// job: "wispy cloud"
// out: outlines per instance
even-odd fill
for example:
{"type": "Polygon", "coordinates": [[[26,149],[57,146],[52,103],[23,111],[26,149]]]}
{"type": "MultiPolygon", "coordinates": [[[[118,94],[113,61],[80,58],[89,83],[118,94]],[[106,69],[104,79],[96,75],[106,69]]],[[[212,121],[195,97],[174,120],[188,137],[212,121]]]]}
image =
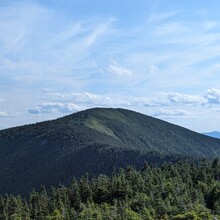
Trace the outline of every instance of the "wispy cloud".
{"type": "Polygon", "coordinates": [[[148,21],[149,22],[157,22],[161,21],[160,22],[171,18],[180,14],[184,11],[180,10],[175,10],[177,11],[173,11],[162,13],[158,13],[150,15],[150,17],[148,21]]]}
{"type": "Polygon", "coordinates": [[[47,99],[51,99],[57,101],[55,100],[60,100],[68,102],[72,101],[73,102],[86,105],[89,106],[103,106],[107,107],[114,106],[130,106],[131,104],[128,98],[126,97],[122,97],[117,95],[105,94],[100,95],[86,92],[80,93],[58,93],[48,92],[50,93],[46,93],[46,95],[47,99]]]}
{"type": "MultiPolygon", "coordinates": [[[[103,107],[123,107],[140,110],[148,114],[181,114],[174,110],[182,110],[205,115],[214,108],[218,109],[220,103],[219,90],[219,75],[220,67],[219,62],[220,46],[220,19],[215,8],[204,11],[202,6],[195,10],[194,6],[186,3],[166,2],[166,8],[162,1],[152,4],[148,2],[127,4],[117,3],[116,5],[124,5],[123,9],[119,7],[115,8],[109,3],[109,8],[100,3],[97,9],[95,4],[90,6],[85,12],[77,9],[84,8],[79,1],[75,2],[69,1],[58,5],[57,1],[8,1],[0,6],[0,78],[1,98],[6,101],[1,102],[2,116],[5,109],[10,116],[14,112],[27,112],[14,119],[13,125],[31,120],[52,118],[81,109],[98,106],[103,107]],[[42,93],[42,88],[49,88],[51,92],[42,93]],[[159,111],[163,108],[167,111],[159,111]]],[[[1,122],[9,123],[6,117],[1,117],[1,122]]]]}
{"type": "Polygon", "coordinates": [[[76,75],[75,71],[76,68],[89,68],[88,64],[93,62],[88,62],[87,57],[91,56],[95,52],[92,49],[93,46],[100,43],[106,35],[111,34],[112,25],[116,20],[112,18],[100,19],[95,18],[80,20],[67,20],[62,14],[58,14],[53,10],[34,3],[21,4],[17,3],[0,10],[1,17],[0,30],[1,35],[0,38],[0,68],[2,73],[16,81],[43,82],[46,76],[50,76],[53,81],[59,82],[59,79],[66,75],[76,75]]]}
{"type": "Polygon", "coordinates": [[[108,20],[107,21],[107,22],[102,23],[92,31],[89,35],[85,37],[83,42],[82,46],[84,45],[86,48],[91,46],[97,42],[98,38],[107,33],[110,33],[111,31],[111,26],[114,21],[115,23],[115,19],[110,19],[108,20]]]}
{"type": "Polygon", "coordinates": [[[4,110],[0,110],[0,117],[8,117],[9,116],[8,112],[4,110]]]}
{"type": "Polygon", "coordinates": [[[53,102],[49,103],[44,103],[35,107],[36,108],[30,109],[27,111],[29,112],[27,113],[36,115],[41,114],[48,113],[59,112],[64,114],[73,113],[77,111],[83,110],[87,108],[86,107],[77,105],[78,104],[68,103],[56,103],[53,102]]]}
{"type": "Polygon", "coordinates": [[[169,35],[175,36],[183,34],[185,34],[190,31],[190,28],[183,24],[178,22],[168,22],[170,23],[163,24],[159,26],[156,27],[154,32],[153,33],[154,35],[161,36],[171,36],[169,35]]]}
{"type": "MultiPolygon", "coordinates": [[[[172,88],[173,86],[182,87],[188,84],[190,77],[194,78],[190,81],[193,87],[202,81],[203,77],[197,73],[199,68],[192,65],[205,60],[209,60],[218,56],[220,50],[218,44],[220,40],[220,35],[216,29],[220,23],[215,20],[191,21],[192,22],[182,20],[181,16],[184,10],[178,10],[152,13],[145,24],[141,22],[134,27],[125,31],[114,24],[120,24],[120,19],[116,19],[112,16],[103,18],[67,19],[64,14],[58,13],[50,8],[38,4],[30,3],[17,4],[5,8],[1,10],[1,15],[2,21],[0,25],[1,37],[1,41],[0,66],[2,73],[12,78],[16,81],[28,82],[32,84],[42,82],[48,80],[48,84],[54,85],[60,82],[67,83],[70,75],[75,77],[82,73],[88,75],[92,72],[99,72],[100,69],[105,69],[106,63],[109,59],[118,61],[108,63],[108,70],[111,75],[103,79],[104,83],[111,82],[112,85],[118,86],[118,80],[112,80],[111,77],[120,76],[128,76],[133,78],[133,85],[129,81],[128,86],[141,86],[140,82],[147,80],[152,88],[158,84],[162,91],[166,86],[172,88]],[[151,75],[150,81],[146,75],[153,71],[158,73],[156,76],[151,75]],[[178,80],[174,80],[174,76],[178,76],[178,80]],[[152,70],[152,67],[157,67],[157,69],[152,70]]],[[[93,75],[90,84],[96,86],[98,75],[93,75]]],[[[137,90],[144,90],[143,83],[141,88],[137,88],[137,90]]],[[[122,83],[126,90],[126,85],[121,78],[122,83]]]]}
{"type": "Polygon", "coordinates": [[[161,118],[178,118],[176,117],[181,118],[189,118],[196,117],[194,116],[188,111],[180,109],[160,109],[160,110],[153,114],[153,116],[161,118]]]}
{"type": "Polygon", "coordinates": [[[111,63],[110,63],[107,71],[114,75],[116,75],[124,77],[131,77],[135,74],[132,71],[124,67],[117,64],[116,62],[112,60],[111,63]]]}

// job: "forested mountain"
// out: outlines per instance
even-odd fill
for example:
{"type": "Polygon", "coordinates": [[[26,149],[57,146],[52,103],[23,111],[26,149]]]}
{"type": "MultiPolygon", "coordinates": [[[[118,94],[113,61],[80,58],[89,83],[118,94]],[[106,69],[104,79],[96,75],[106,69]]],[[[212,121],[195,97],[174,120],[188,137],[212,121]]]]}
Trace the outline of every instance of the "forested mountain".
{"type": "Polygon", "coordinates": [[[0,131],[0,193],[6,193],[23,194],[27,193],[34,187],[56,185],[60,183],[67,183],[71,180],[73,176],[79,177],[83,174],[87,173],[91,176],[102,173],[106,174],[110,174],[114,167],[125,167],[128,165],[134,165],[138,168],[146,161],[156,164],[160,164],[164,161],[175,161],[181,158],[191,157],[195,159],[204,157],[209,158],[219,157],[220,153],[220,140],[211,138],[172,124],[133,111],[121,109],[112,109],[96,108],[83,111],[55,120],[8,129],[0,131]]]}

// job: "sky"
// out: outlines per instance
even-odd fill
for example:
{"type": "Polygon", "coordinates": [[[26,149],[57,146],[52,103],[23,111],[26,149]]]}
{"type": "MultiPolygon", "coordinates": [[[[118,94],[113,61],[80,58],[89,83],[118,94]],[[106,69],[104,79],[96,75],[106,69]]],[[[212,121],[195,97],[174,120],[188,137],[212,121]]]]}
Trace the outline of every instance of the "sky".
{"type": "Polygon", "coordinates": [[[107,107],[131,109],[187,128],[199,132],[220,130],[220,1],[216,0],[209,1],[203,0],[168,0],[105,0],[0,0],[0,129],[53,119],[82,110],[95,107],[107,107]]]}

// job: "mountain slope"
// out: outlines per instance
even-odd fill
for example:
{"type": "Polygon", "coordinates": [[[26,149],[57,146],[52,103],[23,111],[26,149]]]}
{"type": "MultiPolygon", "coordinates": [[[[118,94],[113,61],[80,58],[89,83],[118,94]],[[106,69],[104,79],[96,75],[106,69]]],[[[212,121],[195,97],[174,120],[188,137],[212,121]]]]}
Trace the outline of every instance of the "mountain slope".
{"type": "Polygon", "coordinates": [[[220,155],[220,140],[214,139],[183,128],[133,111],[121,109],[110,109],[97,108],[83,111],[55,120],[13,128],[0,131],[0,193],[20,193],[24,194],[29,191],[33,187],[38,187],[42,184],[48,186],[69,182],[74,175],[78,177],[87,172],[92,175],[103,173],[110,173],[114,167],[124,167],[128,164],[132,164],[140,167],[145,160],[158,163],[164,160],[175,160],[182,156],[199,157],[216,157],[220,155]]]}

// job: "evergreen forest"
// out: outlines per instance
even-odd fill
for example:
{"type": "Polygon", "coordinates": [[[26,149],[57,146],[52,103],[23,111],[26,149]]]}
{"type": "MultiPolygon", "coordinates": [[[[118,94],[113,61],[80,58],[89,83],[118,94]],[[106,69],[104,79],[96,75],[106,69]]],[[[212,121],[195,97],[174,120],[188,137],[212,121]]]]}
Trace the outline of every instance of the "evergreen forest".
{"type": "Polygon", "coordinates": [[[211,161],[205,160],[196,163],[185,160],[174,163],[165,162],[160,166],[155,166],[145,163],[141,169],[137,170],[132,166],[112,172],[111,176],[101,175],[90,178],[87,174],[78,179],[74,179],[67,185],[61,185],[47,189],[43,186],[38,190],[33,189],[29,196],[25,198],[19,196],[5,195],[0,198],[0,219],[5,220],[70,220],[74,219],[105,220],[165,220],[169,219],[174,220],[209,220],[220,219],[220,162],[217,158],[211,161]]]}

